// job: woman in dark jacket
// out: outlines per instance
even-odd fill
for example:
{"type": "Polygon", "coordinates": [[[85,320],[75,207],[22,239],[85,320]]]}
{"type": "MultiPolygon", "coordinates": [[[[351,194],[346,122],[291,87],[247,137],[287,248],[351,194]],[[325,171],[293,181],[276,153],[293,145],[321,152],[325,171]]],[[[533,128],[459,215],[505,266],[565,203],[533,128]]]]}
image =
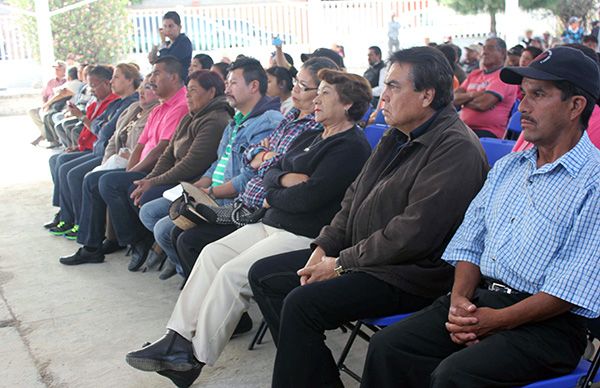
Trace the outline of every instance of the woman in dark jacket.
{"type": "Polygon", "coordinates": [[[324,69],[319,72],[320,84],[315,102],[315,120],[323,125],[324,131],[307,131],[298,136],[286,154],[265,175],[266,199],[264,205],[267,209],[263,222],[248,225],[205,247],[199,257],[173,311],[165,336],[149,346],[127,355],[127,362],[135,368],[146,371],[158,371],[181,386],[190,386],[198,376],[203,365],[213,365],[230,338],[241,316],[248,308],[252,294],[246,276],[251,265],[263,257],[296,249],[308,248],[311,241],[340,208],[340,202],[346,189],[356,177],[370,154],[370,147],[359,127],[355,124],[366,111],[372,96],[370,86],[363,77],[334,70],[324,69]]]}
{"type": "Polygon", "coordinates": [[[174,11],[168,11],[163,17],[163,26],[160,30],[161,46],[154,46],[148,56],[151,65],[160,56],[172,56],[178,59],[183,67],[181,76],[185,79],[188,74],[188,69],[190,65],[193,48],[190,39],[183,33],[181,33],[181,19],[178,13],[174,11]],[[167,42],[166,38],[170,39],[167,42]]]}

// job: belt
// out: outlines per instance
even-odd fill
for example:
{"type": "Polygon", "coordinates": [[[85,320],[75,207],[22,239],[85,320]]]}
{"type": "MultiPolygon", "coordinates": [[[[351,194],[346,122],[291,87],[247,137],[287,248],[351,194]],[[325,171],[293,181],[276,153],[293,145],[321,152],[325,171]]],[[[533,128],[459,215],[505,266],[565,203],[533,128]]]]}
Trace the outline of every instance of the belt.
{"type": "Polygon", "coordinates": [[[484,277],[481,282],[481,288],[496,292],[507,294],[516,295],[521,294],[525,294],[525,293],[515,289],[505,284],[498,280],[491,278],[484,277]]]}

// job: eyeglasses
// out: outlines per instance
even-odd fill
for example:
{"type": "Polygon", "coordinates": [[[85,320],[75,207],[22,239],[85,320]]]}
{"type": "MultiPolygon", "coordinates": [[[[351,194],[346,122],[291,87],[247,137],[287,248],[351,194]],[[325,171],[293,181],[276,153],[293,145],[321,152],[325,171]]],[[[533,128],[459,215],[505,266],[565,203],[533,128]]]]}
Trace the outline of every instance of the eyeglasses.
{"type": "Polygon", "coordinates": [[[318,87],[312,87],[312,88],[302,84],[300,82],[296,81],[294,81],[294,87],[297,87],[300,91],[305,92],[316,90],[318,90],[318,87]]]}

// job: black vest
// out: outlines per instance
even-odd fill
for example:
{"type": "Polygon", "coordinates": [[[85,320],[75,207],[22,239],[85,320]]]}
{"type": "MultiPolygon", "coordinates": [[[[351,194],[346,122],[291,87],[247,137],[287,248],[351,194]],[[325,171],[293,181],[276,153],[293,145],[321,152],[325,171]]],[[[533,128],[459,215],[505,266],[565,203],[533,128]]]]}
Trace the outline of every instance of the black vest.
{"type": "Polygon", "coordinates": [[[382,61],[380,62],[374,66],[370,66],[366,71],[364,74],[364,78],[369,82],[372,88],[379,86],[379,79],[381,70],[385,68],[385,63],[382,61]]]}

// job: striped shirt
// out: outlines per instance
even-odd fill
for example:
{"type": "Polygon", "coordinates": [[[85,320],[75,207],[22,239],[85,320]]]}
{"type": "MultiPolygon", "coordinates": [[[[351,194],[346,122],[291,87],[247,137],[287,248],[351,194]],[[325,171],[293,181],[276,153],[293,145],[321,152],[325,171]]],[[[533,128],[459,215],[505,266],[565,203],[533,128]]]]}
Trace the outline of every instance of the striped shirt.
{"type": "Polygon", "coordinates": [[[452,264],[462,260],[480,266],[482,276],[498,279],[514,289],[533,294],[541,292],[552,295],[574,305],[572,312],[588,318],[599,317],[600,310],[600,151],[594,147],[585,131],[582,137],[575,147],[552,163],[536,168],[537,148],[508,155],[497,162],[491,171],[483,188],[471,204],[461,225],[443,255],[443,259],[452,264]]]}
{"type": "Polygon", "coordinates": [[[219,186],[225,183],[225,170],[230,158],[232,150],[232,146],[236,138],[239,127],[248,116],[248,114],[244,115],[238,111],[234,117],[235,126],[232,132],[225,150],[221,156],[212,175],[212,187],[219,186]]]}

